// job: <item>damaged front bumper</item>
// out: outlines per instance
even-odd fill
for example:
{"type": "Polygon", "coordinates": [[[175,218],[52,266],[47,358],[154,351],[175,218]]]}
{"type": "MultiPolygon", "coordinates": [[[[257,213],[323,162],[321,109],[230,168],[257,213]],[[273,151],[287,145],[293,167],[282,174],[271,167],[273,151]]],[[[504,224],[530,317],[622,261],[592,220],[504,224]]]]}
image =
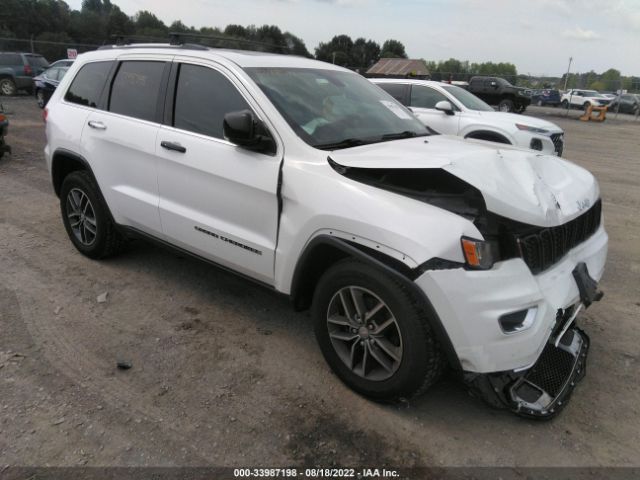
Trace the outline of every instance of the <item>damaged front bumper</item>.
{"type": "Polygon", "coordinates": [[[559,413],[567,403],[571,394],[586,372],[586,363],[589,346],[589,337],[579,328],[573,326],[564,332],[558,342],[550,341],[535,364],[528,369],[518,372],[503,372],[487,374],[465,373],[464,378],[473,393],[491,405],[498,408],[507,408],[518,415],[531,418],[550,419],[559,413]]]}
{"type": "Polygon", "coordinates": [[[576,326],[576,318],[582,307],[586,308],[603,297],[603,293],[598,289],[596,280],[590,277],[586,263],[579,263],[572,273],[580,293],[580,302],[567,309],[558,311],[553,331],[541,354],[531,367],[507,372],[480,374],[467,372],[463,377],[473,392],[494,406],[508,408],[518,415],[543,419],[548,419],[558,414],[566,404],[577,383],[585,376],[587,356],[590,341],[586,333],[576,326]]]}

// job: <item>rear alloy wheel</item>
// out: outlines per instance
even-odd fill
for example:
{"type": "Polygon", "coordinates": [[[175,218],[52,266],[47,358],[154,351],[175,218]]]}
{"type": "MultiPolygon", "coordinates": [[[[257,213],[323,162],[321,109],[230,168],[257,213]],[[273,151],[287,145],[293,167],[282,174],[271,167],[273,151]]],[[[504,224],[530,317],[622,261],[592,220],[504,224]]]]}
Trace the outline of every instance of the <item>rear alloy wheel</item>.
{"type": "Polygon", "coordinates": [[[15,83],[9,78],[5,78],[0,80],[0,92],[2,95],[9,96],[15,95],[17,91],[15,83]]]}
{"type": "Polygon", "coordinates": [[[38,106],[43,109],[46,105],[46,101],[45,96],[43,91],[37,88],[36,93],[36,97],[38,106]]]}
{"type": "Polygon", "coordinates": [[[514,110],[514,105],[513,101],[508,99],[503,99],[498,105],[498,107],[499,111],[504,112],[513,112],[514,110]]]}
{"type": "Polygon", "coordinates": [[[69,174],[63,181],[60,193],[60,206],[64,225],[70,239],[76,248],[86,256],[96,259],[107,257],[118,252],[126,242],[115,228],[95,181],[89,173],[84,171],[76,171],[69,174]]]}
{"type": "Polygon", "coordinates": [[[332,266],[321,278],[314,294],[312,309],[316,337],[326,361],[339,378],[356,392],[379,401],[394,401],[411,398],[424,392],[439,378],[444,366],[443,356],[431,328],[428,315],[423,305],[405,285],[393,279],[371,266],[353,259],[345,259],[332,266]]]}

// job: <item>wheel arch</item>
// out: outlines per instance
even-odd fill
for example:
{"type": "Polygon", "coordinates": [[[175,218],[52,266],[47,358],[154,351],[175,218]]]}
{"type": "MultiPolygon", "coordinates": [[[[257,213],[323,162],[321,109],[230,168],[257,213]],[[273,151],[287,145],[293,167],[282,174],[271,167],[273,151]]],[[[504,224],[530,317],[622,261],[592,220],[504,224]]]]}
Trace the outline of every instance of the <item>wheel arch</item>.
{"type": "Polygon", "coordinates": [[[359,244],[329,235],[321,234],[312,239],[305,248],[297,262],[292,279],[290,298],[295,310],[300,311],[305,310],[310,307],[315,288],[322,275],[335,263],[346,258],[354,258],[372,266],[387,275],[393,277],[403,284],[423,302],[428,315],[428,319],[451,367],[458,372],[462,370],[461,364],[449,337],[442,323],[433,306],[425,294],[413,281],[421,272],[416,269],[412,269],[398,260],[359,244]]]}
{"type": "Polygon", "coordinates": [[[95,176],[87,160],[75,153],[64,149],[57,149],[52,157],[51,168],[51,173],[52,181],[55,193],[59,197],[62,184],[65,178],[72,172],[81,170],[86,171],[95,179],[95,176]]]}

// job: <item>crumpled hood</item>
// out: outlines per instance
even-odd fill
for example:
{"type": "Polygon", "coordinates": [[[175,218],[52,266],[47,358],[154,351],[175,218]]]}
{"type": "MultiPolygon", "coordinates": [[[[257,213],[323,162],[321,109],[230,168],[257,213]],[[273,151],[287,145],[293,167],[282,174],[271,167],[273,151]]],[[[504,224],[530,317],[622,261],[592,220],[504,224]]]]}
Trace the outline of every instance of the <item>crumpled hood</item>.
{"type": "Polygon", "coordinates": [[[599,197],[599,188],[593,175],[586,170],[570,162],[554,156],[546,155],[505,145],[498,147],[465,141],[457,137],[440,135],[373,144],[330,152],[330,158],[336,163],[345,167],[405,169],[442,169],[472,185],[482,193],[488,210],[499,215],[524,223],[541,226],[553,226],[562,224],[576,217],[594,204],[599,197]]]}

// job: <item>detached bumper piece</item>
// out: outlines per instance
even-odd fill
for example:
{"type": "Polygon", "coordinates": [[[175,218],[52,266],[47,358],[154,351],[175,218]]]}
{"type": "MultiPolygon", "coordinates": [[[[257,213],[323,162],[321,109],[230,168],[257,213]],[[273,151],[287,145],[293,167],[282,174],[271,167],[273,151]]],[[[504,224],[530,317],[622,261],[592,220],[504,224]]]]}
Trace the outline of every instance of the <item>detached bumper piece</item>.
{"type": "Polygon", "coordinates": [[[508,371],[487,374],[465,373],[463,378],[473,394],[495,408],[508,409],[520,416],[538,419],[551,419],[559,413],[567,403],[571,394],[586,372],[586,362],[589,345],[589,337],[574,324],[563,333],[558,342],[550,341],[545,347],[537,362],[527,370],[519,372],[508,371]]]}
{"type": "Polygon", "coordinates": [[[589,345],[589,338],[585,333],[575,327],[566,331],[560,340],[557,347],[551,343],[547,344],[537,362],[520,378],[513,383],[508,389],[508,395],[511,402],[511,408],[516,414],[528,417],[543,418],[550,418],[559,413],[566,404],[577,383],[584,377],[586,370],[586,362],[589,345]]]}

